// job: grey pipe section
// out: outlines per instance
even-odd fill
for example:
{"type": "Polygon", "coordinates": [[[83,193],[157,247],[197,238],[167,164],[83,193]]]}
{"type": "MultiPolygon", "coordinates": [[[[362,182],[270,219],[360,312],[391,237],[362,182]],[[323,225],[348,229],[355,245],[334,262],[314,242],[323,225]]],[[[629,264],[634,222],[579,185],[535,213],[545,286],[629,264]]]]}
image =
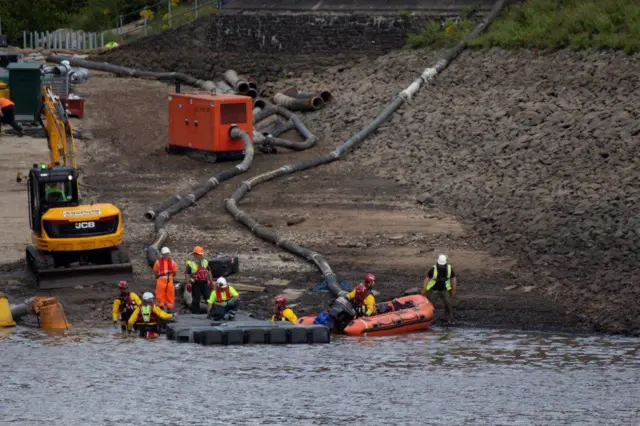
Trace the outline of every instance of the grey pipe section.
{"type": "Polygon", "coordinates": [[[258,96],[258,92],[256,89],[250,88],[246,93],[246,95],[252,97],[250,98],[256,99],[258,96]]]}
{"type": "MultiPolygon", "coordinates": [[[[320,254],[283,238],[266,227],[237,207],[237,203],[245,197],[248,192],[260,184],[283,176],[333,162],[341,158],[350,150],[359,145],[393,115],[409,98],[406,91],[401,91],[383,110],[371,123],[350,138],[343,144],[335,150],[325,155],[291,165],[286,165],[274,170],[261,174],[241,183],[237,189],[225,203],[226,210],[240,223],[261,239],[268,241],[283,249],[316,265],[328,283],[329,290],[336,298],[345,294],[338,284],[336,276],[327,262],[320,254]]],[[[491,22],[496,18],[504,6],[505,0],[497,0],[487,18],[479,23],[466,39],[460,42],[432,67],[429,74],[425,71],[415,83],[419,85],[416,90],[430,78],[446,69],[449,65],[467,46],[467,40],[476,36],[486,29],[491,22]]]]}
{"type": "Polygon", "coordinates": [[[175,203],[181,201],[182,197],[179,195],[175,195],[165,202],[159,206],[151,209],[147,211],[144,215],[145,219],[151,221],[155,219],[158,213],[165,210],[175,203]]]}
{"type": "Polygon", "coordinates": [[[328,103],[333,100],[333,96],[332,95],[329,91],[325,90],[316,94],[310,93],[305,93],[297,92],[294,94],[287,94],[290,96],[299,99],[307,99],[312,97],[317,96],[321,97],[325,103],[328,103]]]}
{"type": "Polygon", "coordinates": [[[16,321],[23,317],[33,313],[32,304],[36,297],[32,297],[27,299],[22,303],[10,306],[10,311],[13,318],[16,321]]]}
{"type": "Polygon", "coordinates": [[[300,99],[296,98],[280,93],[276,93],[273,97],[273,102],[277,105],[281,106],[293,111],[314,111],[319,109],[324,106],[324,101],[319,96],[315,96],[308,98],[300,99]]]}
{"type": "MultiPolygon", "coordinates": [[[[147,259],[150,265],[153,265],[159,256],[159,251],[169,235],[165,225],[171,217],[192,205],[198,200],[215,188],[221,183],[248,170],[254,158],[254,148],[250,137],[247,133],[236,127],[232,127],[230,135],[232,139],[242,139],[245,149],[245,156],[241,163],[230,169],[223,171],[212,177],[192,190],[192,192],[184,196],[174,196],[173,198],[179,197],[179,201],[175,202],[165,209],[158,213],[155,219],[155,226],[156,234],[152,243],[146,250],[147,259]]],[[[168,200],[165,204],[169,204],[168,200]]]]}
{"type": "Polygon", "coordinates": [[[220,80],[215,83],[218,91],[224,93],[235,94],[235,90],[224,81],[220,80]]]}
{"type": "Polygon", "coordinates": [[[251,88],[256,90],[258,89],[258,85],[256,79],[252,77],[248,77],[247,80],[250,87],[251,88]]]}
{"type": "Polygon", "coordinates": [[[237,72],[230,69],[225,72],[224,75],[225,80],[240,94],[245,94],[249,92],[250,86],[248,82],[244,79],[238,76],[237,72]]]}
{"type": "Polygon", "coordinates": [[[256,126],[263,120],[274,114],[279,115],[292,123],[295,128],[305,140],[302,142],[295,142],[278,138],[272,135],[264,135],[264,138],[258,141],[253,142],[265,145],[271,145],[286,148],[291,150],[300,151],[308,149],[316,144],[319,139],[311,133],[301,120],[299,116],[282,107],[274,105],[268,105],[258,113],[254,115],[253,119],[256,126]]]}
{"type": "Polygon", "coordinates": [[[96,62],[65,55],[50,55],[45,59],[49,62],[60,63],[64,60],[70,61],[70,65],[90,69],[112,73],[130,77],[141,78],[152,78],[160,80],[169,81],[173,82],[178,81],[189,86],[201,88],[206,91],[214,91],[216,87],[212,81],[201,80],[182,73],[170,72],[156,72],[144,71],[113,65],[108,63],[96,62]]]}
{"type": "Polygon", "coordinates": [[[267,105],[267,102],[263,99],[259,98],[255,98],[253,104],[254,112],[256,108],[262,109],[263,108],[267,105]]]}

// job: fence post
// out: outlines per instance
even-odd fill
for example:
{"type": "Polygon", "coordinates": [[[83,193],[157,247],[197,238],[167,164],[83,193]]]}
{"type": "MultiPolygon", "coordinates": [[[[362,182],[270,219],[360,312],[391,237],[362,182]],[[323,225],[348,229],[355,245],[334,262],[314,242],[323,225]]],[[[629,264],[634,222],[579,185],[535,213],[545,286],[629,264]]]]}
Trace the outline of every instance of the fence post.
{"type": "Polygon", "coordinates": [[[65,49],[70,49],[71,43],[71,34],[69,31],[65,31],[65,49]]]}
{"type": "Polygon", "coordinates": [[[104,47],[104,31],[102,31],[101,34],[101,47],[104,47]]]}
{"type": "Polygon", "coordinates": [[[171,0],[167,0],[168,6],[168,25],[170,29],[172,26],[172,20],[171,13],[172,15],[171,8],[171,0]]]}
{"type": "Polygon", "coordinates": [[[23,49],[26,49],[27,47],[27,42],[26,31],[23,31],[23,49]]]}
{"type": "Polygon", "coordinates": [[[196,0],[194,0],[194,5],[195,19],[199,18],[198,17],[198,1],[196,0]]]}

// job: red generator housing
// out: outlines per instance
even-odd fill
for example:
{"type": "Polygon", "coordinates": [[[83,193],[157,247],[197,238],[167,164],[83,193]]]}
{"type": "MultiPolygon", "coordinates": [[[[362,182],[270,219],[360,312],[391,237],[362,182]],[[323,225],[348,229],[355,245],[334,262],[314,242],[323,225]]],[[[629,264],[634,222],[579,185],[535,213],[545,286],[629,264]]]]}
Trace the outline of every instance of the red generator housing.
{"type": "Polygon", "coordinates": [[[215,95],[206,93],[174,93],[169,96],[169,141],[167,152],[175,154],[195,153],[204,155],[210,160],[234,159],[243,158],[245,148],[242,140],[230,138],[230,129],[235,126],[253,136],[252,98],[248,96],[232,95],[215,95]]]}

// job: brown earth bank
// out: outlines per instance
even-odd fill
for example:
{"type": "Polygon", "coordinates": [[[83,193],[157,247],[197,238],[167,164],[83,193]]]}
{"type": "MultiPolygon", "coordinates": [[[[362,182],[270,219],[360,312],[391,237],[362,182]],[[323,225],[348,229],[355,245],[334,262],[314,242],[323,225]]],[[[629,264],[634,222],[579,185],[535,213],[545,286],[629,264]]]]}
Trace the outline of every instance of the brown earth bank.
{"type": "MultiPolygon", "coordinates": [[[[418,284],[439,251],[448,253],[460,277],[457,324],[549,330],[600,330],[638,334],[639,329],[637,300],[639,223],[631,208],[638,194],[637,154],[638,148],[638,59],[612,54],[558,54],[542,56],[494,51],[465,53],[374,136],[342,161],[265,184],[251,191],[240,207],[285,235],[326,255],[341,280],[356,282],[367,271],[376,272],[381,299],[393,297],[418,284]],[[306,219],[290,227],[286,222],[292,217],[306,219]]],[[[180,263],[196,242],[211,252],[238,252],[242,263],[238,281],[264,284],[275,278],[290,280],[287,288],[268,284],[268,293],[244,295],[245,307],[267,314],[273,295],[295,289],[310,289],[322,279],[313,267],[255,238],[227,215],[222,204],[243,178],[329,151],[375,117],[383,105],[442,53],[404,52],[314,71],[266,86],[270,91],[296,85],[302,90],[331,89],[336,99],[322,110],[302,115],[307,126],[322,139],[316,147],[301,153],[257,154],[251,171],[228,182],[170,221],[170,245],[180,263]]],[[[150,289],[153,281],[142,251],[152,238],[152,225],[141,218],[148,207],[215,174],[231,164],[212,165],[164,153],[167,136],[166,97],[169,89],[159,83],[93,74],[82,93],[88,97],[84,131],[85,195],[121,206],[137,275],[135,287],[150,289]]],[[[58,291],[70,315],[107,317],[111,288],[58,291]]],[[[299,314],[315,311],[330,299],[306,292],[297,302],[299,314]]],[[[32,294],[18,278],[8,290],[16,295],[32,294]]],[[[20,276],[20,263],[5,267],[14,278],[20,276]]]]}

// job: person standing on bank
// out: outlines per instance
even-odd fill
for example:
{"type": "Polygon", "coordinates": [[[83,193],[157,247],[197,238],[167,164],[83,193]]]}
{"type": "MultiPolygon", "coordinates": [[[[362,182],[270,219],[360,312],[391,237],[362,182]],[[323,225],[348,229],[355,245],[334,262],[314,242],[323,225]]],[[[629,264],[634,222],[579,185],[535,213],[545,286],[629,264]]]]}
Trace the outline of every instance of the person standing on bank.
{"type": "Polygon", "coordinates": [[[446,255],[440,254],[435,265],[430,269],[424,281],[424,287],[420,294],[433,301],[432,294],[435,290],[443,303],[447,320],[452,320],[453,314],[450,297],[456,297],[457,291],[457,280],[452,265],[449,263],[446,255]]]}
{"type": "Polygon", "coordinates": [[[209,284],[213,284],[213,280],[209,266],[208,260],[204,258],[204,249],[197,245],[192,252],[194,259],[186,261],[185,280],[185,284],[188,291],[191,291],[192,299],[191,312],[197,314],[201,314],[200,301],[201,297],[205,302],[209,299],[210,293],[210,288],[209,284]]]}

